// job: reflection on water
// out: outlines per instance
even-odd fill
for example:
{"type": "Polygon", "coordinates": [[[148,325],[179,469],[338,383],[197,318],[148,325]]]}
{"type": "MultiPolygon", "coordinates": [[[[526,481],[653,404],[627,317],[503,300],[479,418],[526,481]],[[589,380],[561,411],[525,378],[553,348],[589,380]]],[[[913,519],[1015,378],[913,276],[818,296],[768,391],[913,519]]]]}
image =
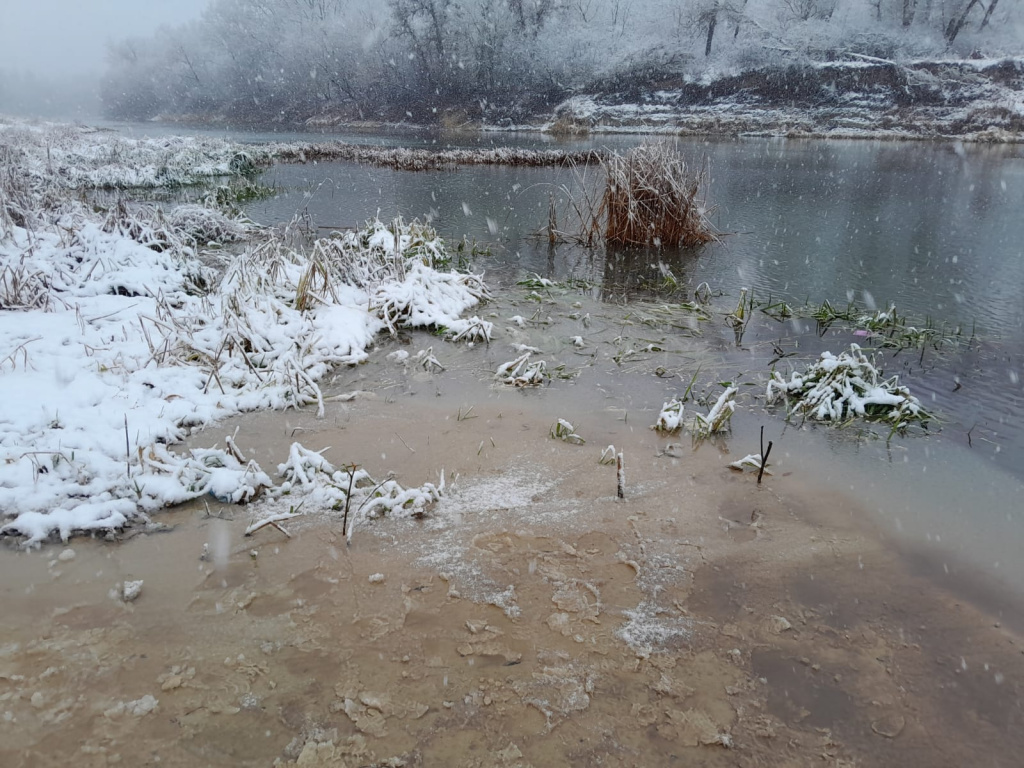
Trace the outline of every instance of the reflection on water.
{"type": "MultiPolygon", "coordinates": [[[[957,152],[951,145],[838,142],[747,140],[721,143],[679,143],[685,153],[710,159],[713,179],[709,203],[715,204],[714,222],[730,235],[723,244],[694,253],[661,254],[679,278],[692,283],[702,281],[731,292],[741,286],[797,302],[829,300],[842,305],[849,299],[882,307],[893,301],[905,313],[973,327],[986,334],[1019,338],[1024,331],[1024,218],[1017,213],[1024,205],[1024,160],[1018,147],[975,147],[957,152]]],[[[321,227],[352,227],[372,216],[430,217],[445,236],[460,239],[465,235],[502,246],[495,263],[535,271],[571,269],[579,257],[550,253],[546,243],[529,237],[547,224],[548,197],[573,181],[571,172],[550,168],[475,167],[436,173],[412,173],[341,163],[275,167],[263,178],[283,190],[279,197],[250,206],[249,213],[259,221],[285,221],[300,210],[307,211],[321,227]]]]}

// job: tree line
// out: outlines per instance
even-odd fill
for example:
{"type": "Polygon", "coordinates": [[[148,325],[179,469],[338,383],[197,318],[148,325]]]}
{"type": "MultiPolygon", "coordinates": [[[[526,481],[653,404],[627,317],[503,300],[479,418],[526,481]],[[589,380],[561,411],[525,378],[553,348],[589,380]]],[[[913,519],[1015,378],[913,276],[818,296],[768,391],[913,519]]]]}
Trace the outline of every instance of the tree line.
{"type": "Polygon", "coordinates": [[[765,66],[825,60],[850,53],[881,58],[1017,54],[1022,47],[1020,0],[385,0],[213,0],[200,19],[175,27],[162,28],[150,38],[122,40],[111,46],[101,95],[109,116],[136,120],[165,116],[297,124],[311,119],[443,121],[476,120],[513,121],[548,112],[568,95],[636,77],[654,85],[765,66]]]}

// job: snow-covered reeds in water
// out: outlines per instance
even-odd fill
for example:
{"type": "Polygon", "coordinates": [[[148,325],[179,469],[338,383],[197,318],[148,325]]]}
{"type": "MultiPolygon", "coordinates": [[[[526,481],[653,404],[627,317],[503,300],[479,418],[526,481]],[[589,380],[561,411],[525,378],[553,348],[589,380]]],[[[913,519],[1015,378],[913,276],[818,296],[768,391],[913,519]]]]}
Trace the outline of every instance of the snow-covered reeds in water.
{"type": "Polygon", "coordinates": [[[532,353],[526,352],[521,356],[500,365],[494,376],[499,381],[516,387],[535,386],[540,386],[550,377],[547,371],[547,364],[544,360],[531,361],[532,353]]]}
{"type": "Polygon", "coordinates": [[[718,235],[709,220],[705,200],[709,176],[706,164],[698,169],[688,166],[681,154],[665,142],[640,145],[623,155],[615,154],[602,163],[607,176],[600,212],[603,217],[605,240],[608,244],[645,247],[691,247],[718,240],[718,235]]]}
{"type": "Polygon", "coordinates": [[[728,431],[730,427],[731,418],[735,410],[734,398],[738,391],[736,386],[728,386],[719,397],[706,415],[696,414],[693,426],[694,437],[701,438],[728,431]]]}
{"type": "Polygon", "coordinates": [[[438,150],[382,147],[374,145],[358,145],[341,142],[324,142],[313,144],[285,144],[269,145],[268,150],[278,161],[285,162],[350,161],[408,171],[427,171],[474,165],[494,165],[536,167],[559,166],[579,166],[601,162],[605,154],[594,150],[577,151],[545,150],[506,147],[490,149],[456,149],[438,150]]]}
{"type": "Polygon", "coordinates": [[[271,521],[277,522],[292,517],[300,511],[332,511],[342,516],[344,535],[350,541],[356,527],[360,522],[385,516],[420,517],[440,498],[444,490],[444,479],[437,485],[429,482],[418,488],[404,488],[390,475],[380,482],[373,479],[368,472],[354,465],[337,468],[324,458],[323,453],[307,449],[299,443],[293,443],[286,461],[278,465],[278,472],[284,482],[272,492],[275,500],[258,509],[250,530],[261,527],[271,521]],[[288,510],[281,508],[286,501],[288,510]]]}
{"type": "Polygon", "coordinates": [[[837,356],[830,352],[823,352],[818,361],[802,372],[793,372],[788,380],[774,370],[767,386],[766,399],[769,404],[781,401],[788,402],[790,415],[799,414],[808,419],[840,423],[856,417],[889,422],[897,430],[914,421],[924,422],[929,418],[917,398],[912,396],[908,388],[900,384],[898,375],[882,380],[882,371],[872,363],[857,344],[851,344],[850,349],[837,356]]]}
{"type": "Polygon", "coordinates": [[[672,433],[680,430],[683,425],[683,419],[684,405],[682,401],[673,397],[670,401],[664,404],[655,425],[651,428],[664,433],[672,433]]]}
{"type": "Polygon", "coordinates": [[[763,460],[761,454],[749,454],[741,459],[730,463],[728,466],[733,469],[740,471],[750,470],[762,474],[773,474],[762,464],[763,460]]]}
{"type": "MultiPolygon", "coordinates": [[[[100,213],[74,198],[72,181],[101,186],[106,178],[156,179],[151,175],[106,168],[91,176],[78,164],[107,150],[76,129],[52,138],[68,168],[53,177],[36,174],[58,155],[44,147],[51,130],[17,127],[28,136],[12,150],[8,128],[0,129],[0,209],[0,408],[0,534],[22,536],[30,543],[83,531],[111,531],[160,508],[208,493],[231,502],[252,500],[267,487],[265,475],[233,453],[176,452],[170,447],[195,430],[240,411],[325,404],[318,382],[334,366],[363,361],[378,331],[403,327],[446,328],[453,336],[487,338],[491,324],[459,316],[488,295],[482,278],[449,270],[445,246],[429,229],[416,224],[372,222],[362,230],[300,246],[290,232],[262,231],[213,209],[188,206],[169,211],[125,204],[100,213]],[[216,252],[225,269],[218,273],[200,251],[210,242],[226,242],[245,238],[245,246],[216,252]]],[[[191,168],[182,160],[182,177],[221,170],[227,165],[191,168]]]]}
{"type": "Polygon", "coordinates": [[[578,445],[582,445],[587,441],[576,433],[574,425],[564,419],[559,418],[552,426],[549,432],[551,438],[578,445]]]}

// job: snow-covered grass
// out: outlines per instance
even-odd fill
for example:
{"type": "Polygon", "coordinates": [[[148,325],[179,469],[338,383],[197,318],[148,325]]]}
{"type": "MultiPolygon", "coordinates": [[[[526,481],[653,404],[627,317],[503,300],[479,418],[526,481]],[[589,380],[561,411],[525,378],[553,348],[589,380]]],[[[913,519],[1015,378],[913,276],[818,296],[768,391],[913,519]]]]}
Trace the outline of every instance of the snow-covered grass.
{"type": "Polygon", "coordinates": [[[119,189],[169,187],[193,184],[215,177],[246,173],[270,164],[272,158],[266,147],[242,146],[218,139],[187,137],[172,137],[156,139],[137,139],[122,137],[111,131],[80,126],[52,124],[35,124],[0,118],[0,153],[7,153],[18,163],[33,185],[56,184],[73,189],[119,189]]]}
{"type": "MultiPolygon", "coordinates": [[[[196,429],[240,411],[325,404],[318,382],[333,366],[362,362],[379,331],[408,327],[444,328],[457,339],[489,339],[490,323],[459,316],[488,295],[481,277],[449,271],[445,245],[430,228],[418,224],[370,222],[363,230],[307,243],[294,231],[265,231],[201,206],[183,206],[168,212],[126,204],[99,213],[72,197],[73,179],[98,187],[115,174],[114,169],[82,168],[105,151],[91,134],[53,129],[48,134],[63,142],[63,176],[36,178],[37,156],[0,147],[0,293],[0,534],[23,536],[29,544],[82,531],[113,530],[162,507],[206,494],[237,502],[251,500],[272,484],[267,476],[232,451],[177,453],[168,448],[196,429]],[[246,241],[232,252],[200,253],[207,242],[246,241]],[[219,258],[222,271],[207,265],[219,258]]],[[[182,177],[192,172],[182,159],[182,177]]]]}
{"type": "Polygon", "coordinates": [[[366,471],[352,464],[339,469],[328,462],[321,453],[310,450],[298,443],[293,443],[286,461],[278,465],[278,474],[285,480],[270,492],[268,502],[259,507],[246,533],[251,533],[268,524],[280,523],[304,513],[328,511],[341,515],[346,539],[351,541],[357,523],[384,516],[401,517],[421,517],[427,509],[439,500],[445,489],[443,469],[439,484],[427,483],[418,488],[403,488],[390,475],[378,483],[366,471]]]}
{"type": "Polygon", "coordinates": [[[837,356],[827,351],[822,353],[818,361],[803,372],[793,372],[788,381],[774,370],[767,386],[766,399],[769,404],[781,401],[788,401],[790,415],[799,413],[808,419],[840,423],[856,417],[889,422],[896,429],[901,429],[913,421],[927,422],[929,416],[921,407],[917,398],[911,395],[908,388],[900,384],[897,375],[882,381],[882,373],[855,343],[848,349],[837,356]]]}
{"type": "Polygon", "coordinates": [[[680,430],[683,425],[684,402],[676,398],[672,398],[670,401],[664,404],[656,422],[651,428],[664,433],[672,433],[680,430]]]}
{"type": "Polygon", "coordinates": [[[731,418],[735,410],[734,398],[738,391],[736,386],[728,386],[719,397],[706,415],[696,414],[693,426],[694,437],[701,438],[728,431],[730,427],[731,418]]]}

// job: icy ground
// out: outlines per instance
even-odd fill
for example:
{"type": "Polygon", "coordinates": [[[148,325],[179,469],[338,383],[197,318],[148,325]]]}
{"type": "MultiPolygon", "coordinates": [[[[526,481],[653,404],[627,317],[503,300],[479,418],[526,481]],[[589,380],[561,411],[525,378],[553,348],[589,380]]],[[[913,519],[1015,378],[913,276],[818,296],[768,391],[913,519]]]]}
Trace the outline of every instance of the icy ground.
{"type": "Polygon", "coordinates": [[[168,210],[123,203],[101,211],[74,195],[76,189],[173,185],[226,174],[255,161],[238,146],[190,139],[136,141],[66,126],[34,126],[0,122],[0,534],[23,537],[26,545],[82,532],[115,530],[158,509],[209,493],[234,502],[250,500],[272,485],[270,478],[233,448],[180,454],[170,448],[193,430],[240,411],[324,404],[318,381],[334,366],[362,362],[377,333],[402,327],[444,327],[452,338],[489,338],[490,323],[460,315],[488,295],[481,277],[450,271],[444,245],[431,229],[415,224],[372,222],[362,231],[310,242],[296,231],[270,232],[219,211],[213,202],[168,210]]]}

